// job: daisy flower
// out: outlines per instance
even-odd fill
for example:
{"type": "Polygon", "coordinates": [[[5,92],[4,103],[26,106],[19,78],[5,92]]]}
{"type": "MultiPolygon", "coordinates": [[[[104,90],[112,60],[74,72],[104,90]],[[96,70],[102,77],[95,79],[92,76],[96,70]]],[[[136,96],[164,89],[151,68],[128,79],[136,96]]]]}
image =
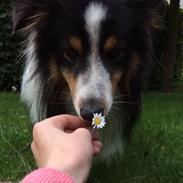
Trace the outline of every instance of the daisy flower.
{"type": "Polygon", "coordinates": [[[98,114],[99,113],[95,113],[93,114],[94,116],[92,120],[92,124],[93,128],[98,128],[96,129],[102,128],[106,125],[105,118],[105,116],[102,116],[102,113],[98,114]]]}

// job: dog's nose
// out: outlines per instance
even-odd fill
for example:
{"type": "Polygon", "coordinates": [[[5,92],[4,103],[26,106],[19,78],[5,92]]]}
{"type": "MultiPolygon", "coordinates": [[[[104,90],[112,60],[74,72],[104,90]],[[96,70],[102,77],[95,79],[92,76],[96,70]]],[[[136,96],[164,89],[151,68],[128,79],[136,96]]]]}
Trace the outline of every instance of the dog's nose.
{"type": "Polygon", "coordinates": [[[104,111],[105,110],[99,107],[97,108],[81,108],[80,112],[80,116],[85,120],[89,122],[92,122],[93,116],[94,113],[98,113],[98,114],[102,113],[103,116],[104,111]]]}

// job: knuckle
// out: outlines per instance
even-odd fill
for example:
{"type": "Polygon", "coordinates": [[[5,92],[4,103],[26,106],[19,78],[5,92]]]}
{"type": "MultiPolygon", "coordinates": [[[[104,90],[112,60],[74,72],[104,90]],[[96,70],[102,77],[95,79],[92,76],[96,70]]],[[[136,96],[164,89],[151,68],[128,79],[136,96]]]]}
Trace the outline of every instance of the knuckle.
{"type": "Polygon", "coordinates": [[[38,123],[36,123],[33,128],[33,136],[39,133],[43,126],[40,122],[38,123]]]}
{"type": "Polygon", "coordinates": [[[36,123],[33,128],[33,131],[37,131],[40,127],[40,124],[38,123],[36,123]]]}

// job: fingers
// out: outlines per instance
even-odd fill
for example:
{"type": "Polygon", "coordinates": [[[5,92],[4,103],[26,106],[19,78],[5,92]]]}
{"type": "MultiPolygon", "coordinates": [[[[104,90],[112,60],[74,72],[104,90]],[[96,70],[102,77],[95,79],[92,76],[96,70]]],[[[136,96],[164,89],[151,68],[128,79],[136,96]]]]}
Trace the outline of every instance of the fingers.
{"type": "Polygon", "coordinates": [[[72,133],[77,136],[78,139],[78,137],[89,140],[91,143],[92,139],[92,136],[89,130],[85,128],[79,128],[72,133]]]}
{"type": "Polygon", "coordinates": [[[87,125],[87,123],[83,120],[80,118],[76,116],[68,115],[60,115],[58,116],[54,116],[56,117],[49,118],[43,121],[43,123],[46,122],[52,126],[54,125],[54,127],[64,130],[64,131],[67,130],[69,131],[70,130],[72,131],[77,129],[79,128],[86,127],[87,125]]]}
{"type": "Polygon", "coordinates": [[[94,132],[94,131],[90,129],[90,132],[88,129],[84,128],[80,128],[76,130],[73,134],[78,136],[83,139],[87,139],[91,142],[89,143],[92,143],[93,149],[93,154],[96,155],[100,154],[102,148],[102,144],[98,139],[98,133],[94,132]],[[97,137],[96,135],[97,134],[97,137]]]}
{"type": "Polygon", "coordinates": [[[92,140],[98,140],[99,138],[99,133],[96,129],[90,128],[87,129],[90,131],[92,138],[92,140]]]}
{"type": "Polygon", "coordinates": [[[96,155],[100,154],[102,148],[102,144],[99,140],[99,132],[97,130],[93,129],[89,129],[92,136],[92,142],[94,155],[96,155]]]}
{"type": "Polygon", "coordinates": [[[92,142],[94,154],[95,155],[101,154],[100,153],[102,149],[102,143],[100,141],[96,140],[92,142]]]}
{"type": "MultiPolygon", "coordinates": [[[[94,156],[100,153],[102,148],[102,144],[101,143],[98,139],[99,139],[99,135],[97,130],[91,129],[92,128],[87,129],[87,122],[76,116],[66,115],[58,115],[60,116],[55,116],[47,119],[35,125],[34,130],[38,127],[38,128],[45,124],[50,125],[50,128],[55,128],[63,130],[65,132],[70,132],[76,134],[78,134],[80,137],[85,138],[91,140],[93,147],[94,156]]],[[[38,130],[41,131],[43,130],[38,130]]]]}

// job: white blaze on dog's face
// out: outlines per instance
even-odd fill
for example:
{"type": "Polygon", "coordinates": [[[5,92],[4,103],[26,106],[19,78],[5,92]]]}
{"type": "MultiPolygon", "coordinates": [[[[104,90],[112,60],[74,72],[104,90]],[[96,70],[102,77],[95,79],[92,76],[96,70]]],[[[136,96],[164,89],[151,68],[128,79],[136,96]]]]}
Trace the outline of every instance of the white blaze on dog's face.
{"type": "Polygon", "coordinates": [[[98,46],[100,33],[101,22],[105,19],[107,9],[101,4],[91,3],[87,8],[85,12],[85,18],[86,26],[85,26],[89,36],[90,47],[90,52],[87,58],[89,64],[87,69],[84,74],[79,75],[77,79],[76,91],[75,92],[74,103],[76,110],[78,114],[85,118],[91,118],[92,113],[101,112],[107,114],[110,110],[112,103],[112,88],[109,74],[106,70],[101,61],[99,54],[99,50],[98,46]]]}
{"type": "Polygon", "coordinates": [[[96,3],[91,3],[85,8],[84,15],[84,24],[83,24],[85,35],[85,39],[87,36],[87,41],[79,37],[71,36],[69,40],[70,49],[64,53],[65,61],[71,61],[73,69],[62,69],[62,73],[68,84],[71,92],[74,106],[77,113],[79,115],[86,120],[91,121],[94,113],[102,113],[103,115],[107,115],[111,108],[113,100],[113,95],[115,94],[116,86],[121,78],[122,74],[118,63],[117,65],[117,69],[108,68],[115,65],[114,60],[117,59],[118,61],[121,56],[121,49],[120,53],[116,52],[117,43],[118,43],[117,39],[114,35],[110,33],[102,40],[104,29],[102,33],[103,24],[106,20],[107,16],[107,8],[103,4],[94,2],[96,3]]]}

